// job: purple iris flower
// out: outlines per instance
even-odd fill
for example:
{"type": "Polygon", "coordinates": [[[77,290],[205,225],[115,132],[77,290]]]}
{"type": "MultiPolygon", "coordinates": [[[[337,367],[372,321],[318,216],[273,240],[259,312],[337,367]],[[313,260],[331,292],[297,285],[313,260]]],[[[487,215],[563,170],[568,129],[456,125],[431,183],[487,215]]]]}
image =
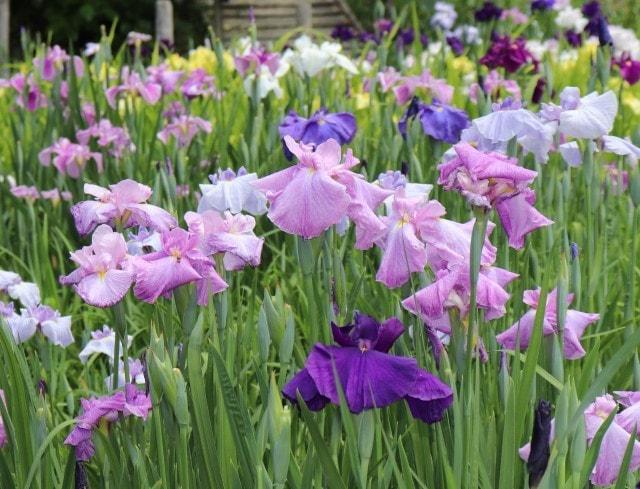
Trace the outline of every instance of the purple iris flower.
{"type": "Polygon", "coordinates": [[[459,141],[461,132],[470,125],[469,118],[465,111],[435,100],[430,104],[423,104],[415,96],[398,124],[398,128],[404,138],[406,135],[408,121],[416,117],[419,117],[425,134],[436,140],[453,144],[459,141]]]}
{"type": "Polygon", "coordinates": [[[599,41],[600,46],[613,45],[613,40],[609,30],[608,23],[606,17],[601,15],[596,18],[596,31],[599,41]]]}
{"type": "Polygon", "coordinates": [[[597,16],[601,14],[601,9],[600,4],[598,0],[594,0],[586,3],[582,6],[581,10],[584,16],[590,19],[597,16]]]}
{"type": "MultiPolygon", "coordinates": [[[[326,108],[322,108],[317,111],[308,119],[300,116],[294,111],[290,111],[284,118],[279,127],[279,133],[282,139],[289,134],[295,141],[316,146],[330,139],[334,139],[341,145],[349,143],[355,135],[357,128],[356,120],[353,114],[346,112],[330,113],[326,108]]],[[[293,156],[284,143],[283,148],[286,158],[291,160],[293,156]]]]}
{"type": "Polygon", "coordinates": [[[353,40],[355,37],[356,39],[356,34],[350,25],[346,24],[340,24],[335,26],[331,33],[331,38],[346,42],[353,40]]]}
{"type": "Polygon", "coordinates": [[[459,37],[455,36],[447,36],[446,40],[448,44],[451,48],[455,55],[458,56],[462,55],[464,51],[464,46],[462,41],[459,37]]]}
{"type": "Polygon", "coordinates": [[[531,7],[532,11],[539,10],[547,10],[551,9],[554,5],[555,4],[555,0],[533,0],[531,3],[531,7]]]}
{"type": "Polygon", "coordinates": [[[384,18],[381,18],[374,22],[374,26],[377,32],[384,33],[382,34],[387,33],[391,31],[394,25],[392,20],[384,18]]]}
{"type": "Polygon", "coordinates": [[[534,61],[533,55],[526,47],[526,42],[524,38],[511,39],[508,35],[502,36],[496,35],[487,53],[480,59],[480,63],[492,69],[502,67],[510,73],[514,73],[521,67],[530,61],[534,61]]]}
{"type": "Polygon", "coordinates": [[[627,54],[625,54],[619,59],[613,62],[619,66],[621,77],[631,85],[633,85],[640,80],[640,61],[634,60],[627,54]]]}
{"type": "Polygon", "coordinates": [[[567,41],[572,47],[578,47],[582,45],[582,38],[581,34],[571,29],[569,29],[564,34],[567,41]]]}
{"type": "Polygon", "coordinates": [[[394,342],[404,331],[404,326],[397,318],[391,318],[380,324],[373,317],[356,313],[353,324],[342,327],[332,324],[333,337],[338,345],[315,344],[303,368],[284,386],[283,395],[293,403],[297,403],[297,392],[312,411],[319,411],[330,402],[339,406],[340,398],[336,380],[337,376],[351,412],[357,413],[374,408],[381,408],[404,399],[414,417],[428,423],[440,421],[454,398],[450,388],[436,377],[419,367],[415,359],[393,355],[388,353],[394,342]]]}
{"type": "Polygon", "coordinates": [[[475,19],[480,22],[487,22],[499,19],[502,13],[502,8],[498,7],[497,5],[490,1],[485,1],[483,5],[480,9],[476,10],[474,14],[475,19]]]}
{"type": "Polygon", "coordinates": [[[409,27],[409,28],[398,31],[397,42],[402,46],[404,46],[412,44],[415,38],[415,34],[413,28],[409,27]]]}
{"type": "Polygon", "coordinates": [[[442,141],[453,144],[459,141],[461,132],[470,125],[469,118],[465,111],[446,104],[442,104],[438,101],[434,101],[429,105],[422,105],[420,113],[420,119],[424,132],[436,140],[442,141]]]}

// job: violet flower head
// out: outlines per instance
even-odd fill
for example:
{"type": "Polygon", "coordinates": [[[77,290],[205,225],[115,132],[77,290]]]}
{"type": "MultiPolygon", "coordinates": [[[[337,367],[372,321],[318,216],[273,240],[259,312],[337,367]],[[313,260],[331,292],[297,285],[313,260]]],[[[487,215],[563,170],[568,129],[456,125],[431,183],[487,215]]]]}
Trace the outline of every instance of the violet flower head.
{"type": "Polygon", "coordinates": [[[211,184],[201,184],[200,188],[202,195],[198,207],[198,212],[213,210],[222,213],[229,210],[234,214],[244,211],[254,215],[260,215],[267,212],[267,200],[263,193],[256,189],[251,183],[258,179],[257,173],[248,173],[244,167],[239,167],[237,173],[228,167],[225,171],[219,168],[216,174],[210,176],[211,184]]]}
{"type": "Polygon", "coordinates": [[[123,227],[144,226],[160,231],[164,231],[177,226],[177,221],[171,214],[157,206],[146,203],[153,191],[147,186],[128,179],[115,184],[110,185],[108,189],[92,184],[84,184],[85,193],[94,196],[95,200],[82,201],[71,208],[77,230],[82,235],[89,234],[98,224],[108,224],[114,227],[117,223],[123,227]]]}
{"type": "Polygon", "coordinates": [[[124,391],[118,391],[114,394],[97,398],[81,399],[82,413],[75,419],[76,425],[64,441],[66,445],[74,446],[77,460],[84,461],[90,460],[96,451],[92,440],[93,430],[99,427],[102,421],[113,423],[117,421],[121,415],[125,417],[132,416],[139,417],[145,420],[152,408],[151,398],[133,384],[126,384],[124,391]]]}
{"type": "Polygon", "coordinates": [[[532,11],[543,11],[551,9],[554,5],[555,4],[555,0],[533,0],[531,3],[531,7],[532,11]]]}
{"type": "Polygon", "coordinates": [[[16,102],[19,107],[24,108],[31,112],[33,112],[40,108],[47,107],[47,99],[45,94],[44,94],[32,75],[26,76],[22,73],[18,73],[9,79],[9,85],[17,93],[16,102]]]}
{"type": "MultiPolygon", "coordinates": [[[[331,113],[326,109],[322,108],[317,111],[308,119],[300,116],[294,111],[290,111],[284,118],[279,127],[279,132],[281,139],[287,135],[291,136],[295,141],[309,145],[318,145],[330,139],[334,139],[341,145],[351,142],[355,135],[357,129],[356,120],[353,114],[347,112],[331,113]]],[[[286,144],[283,144],[285,155],[290,161],[294,155],[287,148],[286,144]]]]}
{"type": "Polygon", "coordinates": [[[234,61],[235,67],[239,74],[244,77],[249,73],[260,74],[264,66],[270,74],[275,76],[281,68],[281,62],[280,55],[269,51],[259,46],[255,47],[252,46],[241,55],[234,57],[234,61]]]}
{"type": "Polygon", "coordinates": [[[455,55],[458,56],[462,55],[464,52],[464,45],[462,41],[459,37],[455,36],[447,36],[446,39],[447,44],[449,45],[455,55]]]}
{"type": "Polygon", "coordinates": [[[343,42],[347,42],[352,40],[356,38],[356,33],[353,29],[349,24],[337,24],[333,29],[330,34],[332,38],[343,42]]]}
{"type": "Polygon", "coordinates": [[[55,46],[48,47],[45,56],[34,58],[33,63],[36,69],[38,69],[43,80],[52,81],[57,75],[63,71],[65,63],[71,59],[64,49],[63,49],[58,45],[53,45],[55,46]]]}
{"type": "Polygon", "coordinates": [[[147,67],[147,81],[151,83],[157,83],[161,88],[163,94],[168,94],[174,92],[180,80],[183,78],[184,74],[182,71],[176,71],[169,69],[166,63],[159,64],[161,65],[147,67]]]}
{"type": "Polygon", "coordinates": [[[193,139],[199,132],[209,133],[213,130],[210,122],[198,117],[186,115],[182,115],[169,123],[159,132],[157,136],[164,144],[168,144],[170,136],[174,138],[178,147],[185,147],[189,145],[193,139]]]}
{"type": "Polygon", "coordinates": [[[153,304],[160,296],[169,297],[172,291],[181,286],[191,283],[196,283],[198,305],[207,305],[210,295],[218,293],[227,288],[227,284],[217,273],[212,258],[204,254],[199,247],[199,235],[179,228],[175,228],[162,233],[162,250],[132,258],[132,267],[135,273],[135,282],[134,293],[136,298],[153,304]]]}
{"type": "MultiPolygon", "coordinates": [[[[535,317],[540,295],[540,289],[524,291],[523,300],[531,309],[519,320],[506,330],[496,336],[496,341],[506,349],[515,349],[517,341],[519,341],[520,349],[524,350],[528,347],[533,331],[535,317]]],[[[594,313],[586,313],[568,309],[566,313],[563,335],[563,347],[565,359],[573,360],[585,356],[585,351],[580,343],[580,339],[587,327],[599,319],[599,315],[594,313]]],[[[557,309],[557,290],[555,289],[547,296],[543,324],[543,336],[558,334],[557,309]]],[[[573,294],[567,294],[566,301],[567,306],[573,301],[573,294]]]]}
{"type": "Polygon", "coordinates": [[[270,220],[283,231],[309,239],[317,236],[346,216],[356,223],[356,246],[361,249],[369,248],[384,232],[385,226],[374,211],[391,192],[365,181],[361,175],[352,172],[351,168],[360,162],[349,149],[343,159],[340,144],[333,138],[318,145],[314,152],[312,147],[295,141],[290,135],[284,135],[284,141],[289,150],[295,155],[298,161],[295,165],[253,182],[254,187],[264,192],[270,204],[268,214],[270,220]]]}
{"type": "Polygon", "coordinates": [[[450,3],[441,1],[437,1],[434,6],[435,11],[430,20],[430,23],[432,27],[441,29],[446,32],[451,30],[457,19],[458,15],[455,9],[455,6],[450,3]]]}
{"type": "Polygon", "coordinates": [[[147,80],[143,80],[137,72],[130,72],[129,67],[125,66],[122,70],[121,75],[121,84],[109,88],[104,92],[108,103],[111,108],[115,109],[117,97],[121,95],[140,96],[147,104],[154,105],[158,102],[162,94],[162,87],[158,84],[147,80]]]}
{"type": "Polygon", "coordinates": [[[103,169],[102,155],[96,152],[92,152],[87,145],[71,143],[69,139],[65,138],[61,138],[49,147],[42,150],[38,155],[40,163],[44,166],[49,166],[53,163],[55,167],[61,174],[70,176],[75,179],[79,178],[86,165],[89,160],[93,160],[99,173],[102,173],[103,169]]]}
{"type": "Polygon", "coordinates": [[[68,275],[60,277],[60,283],[64,285],[73,285],[74,289],[87,304],[103,308],[112,306],[122,300],[132,284],[134,277],[132,272],[127,265],[127,247],[123,236],[119,233],[113,232],[109,226],[102,224],[93,232],[91,245],[71,253],[71,259],[80,267],[68,275]]]}
{"type": "Polygon", "coordinates": [[[375,28],[377,32],[384,34],[388,33],[392,30],[393,26],[394,25],[392,20],[384,18],[383,18],[376,20],[374,23],[374,28],[375,28]]]}
{"type": "Polygon", "coordinates": [[[493,20],[498,20],[501,16],[503,9],[499,7],[491,1],[485,1],[480,9],[477,9],[474,14],[475,20],[479,22],[489,22],[493,20]]]}
{"type": "MultiPolygon", "coordinates": [[[[115,332],[108,325],[103,325],[102,329],[99,329],[91,332],[91,338],[80,352],[79,357],[81,363],[85,364],[93,354],[102,354],[107,356],[113,365],[114,361],[114,349],[116,337],[115,332]]],[[[130,334],[127,338],[127,349],[131,344],[133,338],[130,334]]],[[[121,350],[119,354],[121,358],[124,352],[121,350]]]]}
{"type": "Polygon", "coordinates": [[[39,330],[52,344],[65,348],[74,342],[73,335],[71,331],[71,316],[63,316],[57,311],[46,305],[40,304],[36,306],[29,306],[22,309],[20,315],[12,313],[5,318],[7,325],[12,333],[16,343],[21,343],[27,341],[39,330]]]}
{"type": "Polygon", "coordinates": [[[372,317],[356,313],[353,323],[340,328],[332,324],[333,335],[337,345],[316,344],[309,355],[303,369],[295,375],[283,389],[283,395],[295,405],[299,394],[310,409],[315,411],[322,410],[329,402],[339,406],[340,399],[336,377],[342,387],[349,410],[354,413],[375,408],[381,408],[405,399],[413,416],[428,424],[440,421],[454,398],[450,388],[436,377],[419,367],[413,358],[396,356],[388,353],[394,342],[405,330],[399,319],[391,318],[380,324],[372,317]]]}
{"type": "Polygon", "coordinates": [[[457,143],[460,139],[461,132],[470,125],[469,117],[465,111],[446,104],[445,105],[435,100],[430,105],[421,105],[419,116],[423,129],[426,135],[430,136],[437,141],[442,141],[451,144],[457,143]]]}
{"type": "Polygon", "coordinates": [[[480,59],[480,63],[492,69],[500,67],[504,68],[508,73],[513,73],[529,62],[535,60],[532,54],[526,47],[526,42],[524,38],[519,38],[512,40],[508,35],[502,36],[495,36],[489,49],[485,55],[480,59]]]}
{"type": "Polygon", "coordinates": [[[564,32],[565,38],[569,44],[570,45],[575,48],[580,47],[582,44],[582,38],[581,34],[571,29],[568,30],[564,32]]]}
{"type": "Polygon", "coordinates": [[[633,85],[640,81],[640,61],[632,59],[629,54],[624,54],[619,58],[613,62],[619,67],[621,77],[627,82],[631,85],[633,85]]]}

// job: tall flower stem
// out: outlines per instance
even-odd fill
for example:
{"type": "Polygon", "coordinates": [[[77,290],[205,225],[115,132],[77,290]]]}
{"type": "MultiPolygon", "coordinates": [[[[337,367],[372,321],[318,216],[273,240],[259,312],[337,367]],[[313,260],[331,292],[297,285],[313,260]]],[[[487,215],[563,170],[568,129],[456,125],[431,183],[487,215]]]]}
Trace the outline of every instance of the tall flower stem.
{"type": "Polygon", "coordinates": [[[122,344],[123,357],[124,377],[125,383],[129,383],[130,381],[128,355],[128,331],[126,319],[126,315],[124,305],[124,301],[121,301],[112,307],[115,320],[115,329],[114,355],[113,364],[113,388],[114,390],[118,388],[119,375],[119,352],[120,344],[122,344]]]}

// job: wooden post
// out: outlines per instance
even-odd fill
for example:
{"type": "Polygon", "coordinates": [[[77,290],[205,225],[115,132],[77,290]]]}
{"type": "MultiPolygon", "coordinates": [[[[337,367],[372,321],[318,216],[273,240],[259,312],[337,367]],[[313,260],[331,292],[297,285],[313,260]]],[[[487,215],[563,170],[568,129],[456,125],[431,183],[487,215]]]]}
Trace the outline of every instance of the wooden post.
{"type": "Polygon", "coordinates": [[[10,19],[10,0],[0,0],[0,62],[4,62],[9,60],[9,41],[10,19]]]}
{"type": "Polygon", "coordinates": [[[155,34],[158,41],[167,41],[173,45],[174,39],[173,6],[171,0],[156,0],[155,34]]]}
{"type": "Polygon", "coordinates": [[[312,0],[299,0],[298,5],[298,22],[301,27],[310,28],[312,27],[312,0]]]}

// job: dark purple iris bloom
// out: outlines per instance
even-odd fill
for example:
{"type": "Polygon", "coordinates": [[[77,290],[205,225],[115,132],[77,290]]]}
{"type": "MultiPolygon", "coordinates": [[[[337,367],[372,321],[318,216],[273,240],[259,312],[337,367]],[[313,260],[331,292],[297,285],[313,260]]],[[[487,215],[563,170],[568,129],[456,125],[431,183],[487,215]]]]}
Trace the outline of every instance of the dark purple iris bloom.
{"type": "Polygon", "coordinates": [[[418,98],[414,96],[402,117],[398,123],[398,127],[399,131],[404,138],[406,138],[407,130],[407,126],[410,120],[414,119],[420,111],[423,104],[419,100],[418,98]]]}
{"type": "Polygon", "coordinates": [[[374,22],[374,26],[377,31],[381,33],[387,33],[391,31],[393,27],[393,21],[389,19],[381,18],[374,22]]]}
{"type": "MultiPolygon", "coordinates": [[[[298,142],[306,144],[311,144],[316,146],[330,139],[334,139],[342,145],[350,142],[355,135],[357,129],[356,120],[353,114],[347,112],[333,113],[329,113],[324,107],[317,111],[308,119],[300,116],[294,111],[290,111],[284,118],[279,127],[279,135],[283,138],[288,135],[298,142]]],[[[292,156],[283,143],[284,152],[287,158],[291,160],[292,156]]]]}
{"type": "Polygon", "coordinates": [[[415,38],[414,29],[410,27],[399,31],[397,37],[397,42],[402,46],[404,46],[412,44],[415,38]]]}
{"type": "Polygon", "coordinates": [[[532,11],[539,10],[548,10],[553,7],[554,3],[555,5],[555,0],[533,0],[531,4],[531,7],[532,11]]]}
{"type": "Polygon", "coordinates": [[[601,15],[594,18],[596,23],[596,31],[599,41],[600,46],[613,45],[613,40],[610,33],[607,20],[605,16],[601,15]]]}
{"type": "Polygon", "coordinates": [[[371,42],[375,44],[379,44],[380,40],[378,38],[374,33],[364,31],[366,32],[362,32],[358,35],[358,39],[363,43],[371,42]]]}
{"type": "Polygon", "coordinates": [[[634,60],[627,54],[624,54],[620,59],[613,62],[619,66],[621,77],[631,85],[633,85],[640,80],[640,61],[634,60]]]}
{"type": "Polygon", "coordinates": [[[420,33],[420,41],[422,46],[425,47],[429,44],[429,39],[427,35],[427,34],[422,33],[421,35],[420,33]]]}
{"type": "Polygon", "coordinates": [[[340,24],[335,26],[331,33],[331,37],[339,40],[345,42],[352,40],[357,36],[355,32],[350,25],[346,24],[340,24]]]}
{"type": "Polygon", "coordinates": [[[532,95],[532,103],[539,104],[544,94],[545,89],[547,85],[547,82],[545,78],[542,77],[538,79],[532,95]]]}
{"type": "Polygon", "coordinates": [[[477,21],[482,22],[487,22],[499,19],[502,13],[503,9],[499,7],[490,1],[485,1],[483,5],[480,9],[476,10],[474,16],[477,21]]]}
{"type": "Polygon", "coordinates": [[[576,31],[570,29],[565,32],[565,37],[567,41],[571,46],[576,48],[581,46],[582,44],[582,38],[581,34],[576,32],[576,31]]]}
{"type": "Polygon", "coordinates": [[[502,67],[508,72],[513,73],[528,62],[534,60],[533,56],[526,47],[526,42],[524,38],[518,38],[513,40],[507,35],[502,36],[496,35],[493,39],[492,43],[487,53],[480,59],[480,63],[485,65],[491,69],[502,67]]]}
{"type": "Polygon", "coordinates": [[[430,136],[436,140],[452,144],[457,143],[460,139],[460,133],[470,125],[469,117],[465,111],[437,101],[433,101],[431,105],[422,105],[420,112],[420,120],[425,134],[430,136]]]}
{"type": "Polygon", "coordinates": [[[427,423],[439,422],[454,398],[450,388],[436,377],[419,367],[415,359],[393,355],[388,353],[394,342],[405,330],[399,319],[391,318],[381,324],[371,317],[356,313],[353,324],[339,327],[332,323],[333,336],[337,345],[316,344],[309,355],[304,368],[293,377],[283,388],[283,395],[292,403],[296,404],[298,392],[311,411],[319,411],[328,403],[339,405],[340,397],[335,372],[343,391],[349,410],[355,414],[373,408],[381,408],[402,400],[406,401],[413,416],[427,423]]]}
{"type": "Polygon", "coordinates": [[[598,0],[594,0],[586,3],[582,6],[581,10],[584,16],[590,19],[596,16],[601,15],[601,9],[600,4],[598,0]]]}
{"type": "Polygon", "coordinates": [[[464,50],[464,46],[462,41],[459,37],[455,36],[447,36],[446,39],[447,42],[456,56],[459,56],[463,54],[464,50]]]}

